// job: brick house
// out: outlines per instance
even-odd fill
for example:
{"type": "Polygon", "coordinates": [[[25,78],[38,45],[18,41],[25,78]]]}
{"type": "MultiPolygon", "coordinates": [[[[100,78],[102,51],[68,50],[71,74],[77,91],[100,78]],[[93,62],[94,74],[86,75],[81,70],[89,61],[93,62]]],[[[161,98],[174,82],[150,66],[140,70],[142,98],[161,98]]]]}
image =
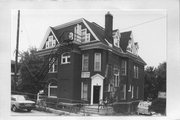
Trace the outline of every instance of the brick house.
{"type": "Polygon", "coordinates": [[[134,107],[132,106],[138,104],[139,100],[143,100],[144,90],[144,67],[146,64],[138,54],[139,47],[137,42],[134,42],[132,31],[129,31],[120,33],[118,29],[113,30],[113,16],[108,12],[105,16],[105,28],[102,27],[94,22],[90,22],[83,18],[60,25],[53,27],[49,27],[46,33],[39,50],[37,55],[44,57],[46,62],[50,64],[47,74],[45,78],[46,84],[46,93],[49,98],[65,98],[75,100],[84,100],[91,105],[99,103],[99,100],[107,98],[110,102],[114,103],[118,107],[122,108],[122,110],[117,109],[117,111],[133,111],[134,107]],[[55,56],[51,59],[49,58],[50,54],[55,56]]]}

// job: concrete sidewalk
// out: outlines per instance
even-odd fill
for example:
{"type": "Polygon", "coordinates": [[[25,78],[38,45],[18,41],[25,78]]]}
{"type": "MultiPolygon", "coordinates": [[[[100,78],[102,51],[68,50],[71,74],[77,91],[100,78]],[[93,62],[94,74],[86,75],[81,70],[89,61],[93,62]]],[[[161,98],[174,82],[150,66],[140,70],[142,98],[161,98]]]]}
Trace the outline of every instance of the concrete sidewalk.
{"type": "Polygon", "coordinates": [[[52,108],[47,107],[49,108],[46,108],[46,110],[52,113],[57,114],[61,116],[101,116],[97,114],[95,114],[84,113],[82,112],[74,113],[61,110],[57,110],[52,108]]]}

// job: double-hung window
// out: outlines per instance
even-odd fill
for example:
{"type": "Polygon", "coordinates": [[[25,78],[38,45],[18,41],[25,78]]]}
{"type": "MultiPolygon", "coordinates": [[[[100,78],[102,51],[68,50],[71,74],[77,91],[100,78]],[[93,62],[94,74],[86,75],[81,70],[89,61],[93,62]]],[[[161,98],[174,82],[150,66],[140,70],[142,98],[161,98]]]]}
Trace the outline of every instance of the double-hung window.
{"type": "Polygon", "coordinates": [[[84,100],[88,100],[88,84],[82,82],[81,85],[81,99],[84,100]]]}
{"type": "Polygon", "coordinates": [[[94,56],[94,71],[101,71],[101,53],[95,53],[94,56]]]}
{"type": "Polygon", "coordinates": [[[134,96],[134,86],[132,85],[131,97],[133,100],[134,96]]]}
{"type": "Polygon", "coordinates": [[[56,98],[57,96],[57,84],[55,83],[49,83],[48,88],[48,97],[52,97],[56,98]]]}
{"type": "Polygon", "coordinates": [[[138,73],[139,75],[139,70],[138,66],[134,65],[134,78],[138,78],[139,77],[138,73]]]}
{"type": "Polygon", "coordinates": [[[120,80],[119,73],[119,68],[116,66],[114,66],[114,85],[115,87],[119,87],[120,80]]]}
{"type": "Polygon", "coordinates": [[[83,54],[82,57],[82,71],[88,71],[89,63],[89,55],[87,54],[83,54]]]}
{"type": "Polygon", "coordinates": [[[126,100],[126,84],[121,84],[120,87],[120,100],[126,100]]]}
{"type": "Polygon", "coordinates": [[[46,48],[50,48],[55,47],[56,43],[56,41],[53,37],[53,35],[50,35],[48,38],[47,42],[46,40],[46,48]]]}
{"type": "Polygon", "coordinates": [[[122,59],[121,66],[121,75],[125,76],[127,73],[127,61],[123,60],[122,59]]]}
{"type": "Polygon", "coordinates": [[[66,64],[70,63],[70,53],[68,52],[64,53],[61,55],[61,64],[66,64]]]}
{"type": "Polygon", "coordinates": [[[58,59],[52,58],[54,59],[49,59],[49,72],[53,73],[51,72],[57,72],[58,64],[58,59]]]}

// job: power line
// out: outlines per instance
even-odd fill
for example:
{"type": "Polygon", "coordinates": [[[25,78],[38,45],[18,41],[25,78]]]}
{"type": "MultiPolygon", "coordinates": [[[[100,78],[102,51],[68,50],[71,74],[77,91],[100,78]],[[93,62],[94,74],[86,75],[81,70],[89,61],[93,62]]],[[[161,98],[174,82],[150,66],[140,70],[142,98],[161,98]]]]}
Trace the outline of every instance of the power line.
{"type": "Polygon", "coordinates": [[[146,21],[142,23],[137,24],[126,28],[122,28],[120,31],[131,28],[139,26],[145,24],[159,20],[165,18],[167,16],[163,16],[161,17],[147,21],[146,21]]]}

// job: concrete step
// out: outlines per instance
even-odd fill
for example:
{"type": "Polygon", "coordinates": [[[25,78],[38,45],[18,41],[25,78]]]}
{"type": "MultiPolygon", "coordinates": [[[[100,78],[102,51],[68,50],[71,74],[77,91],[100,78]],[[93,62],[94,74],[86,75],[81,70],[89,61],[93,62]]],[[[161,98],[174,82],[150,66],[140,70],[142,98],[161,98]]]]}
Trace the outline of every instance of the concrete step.
{"type": "Polygon", "coordinates": [[[95,106],[86,106],[84,107],[79,111],[91,114],[101,114],[102,115],[113,114],[114,112],[112,107],[108,107],[100,108],[98,111],[98,105],[97,107],[95,106]]]}

